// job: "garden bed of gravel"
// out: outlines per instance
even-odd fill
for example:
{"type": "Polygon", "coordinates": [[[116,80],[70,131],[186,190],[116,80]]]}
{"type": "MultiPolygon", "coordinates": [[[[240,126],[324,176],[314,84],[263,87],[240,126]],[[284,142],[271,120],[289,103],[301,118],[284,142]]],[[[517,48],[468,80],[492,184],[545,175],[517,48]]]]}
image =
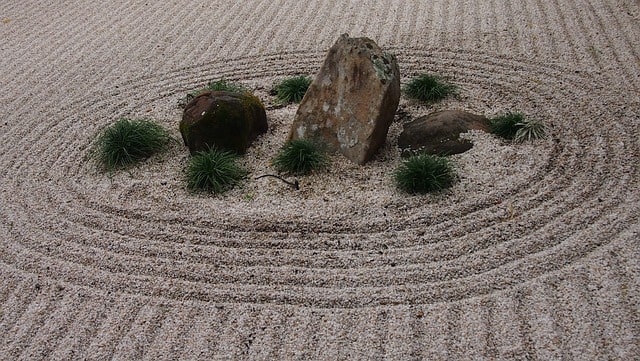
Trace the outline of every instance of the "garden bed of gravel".
{"type": "MultiPolygon", "coordinates": [[[[299,217],[302,209],[312,218],[330,215],[369,212],[373,218],[386,215],[388,209],[399,211],[427,204],[471,202],[486,202],[486,195],[494,193],[508,193],[526,184],[527,178],[541,173],[552,149],[549,138],[525,142],[512,142],[481,131],[471,131],[462,136],[475,144],[470,150],[461,154],[449,156],[456,178],[450,189],[421,195],[408,194],[398,188],[393,174],[404,161],[397,146],[397,140],[405,122],[439,110],[456,109],[475,111],[482,110],[481,114],[491,117],[511,110],[500,107],[487,108],[481,94],[468,95],[468,89],[462,88],[457,96],[447,97],[438,102],[422,102],[408,99],[403,95],[394,120],[389,129],[387,140],[374,159],[365,165],[357,165],[338,154],[330,154],[327,167],[302,176],[278,173],[272,162],[285,142],[298,105],[292,102],[284,104],[271,89],[282,79],[273,78],[235,83],[256,95],[265,104],[269,126],[267,133],[259,136],[246,153],[238,158],[238,164],[249,173],[246,178],[223,194],[196,192],[187,188],[186,170],[190,154],[182,142],[178,129],[185,95],[181,93],[174,98],[165,98],[150,104],[142,111],[130,114],[128,118],[151,119],[163,126],[173,139],[166,151],[151,157],[132,167],[107,173],[102,172],[91,162],[87,164],[88,182],[94,184],[101,196],[111,199],[107,202],[126,202],[126,208],[150,211],[159,206],[167,208],[163,212],[184,211],[183,203],[193,203],[185,209],[216,209],[222,212],[236,212],[250,214],[272,213],[285,217],[299,217]],[[258,178],[266,174],[275,174],[299,183],[299,190],[294,190],[286,184],[272,177],[258,178]]],[[[505,216],[510,217],[511,207],[505,206],[505,216]]],[[[501,200],[497,197],[493,201],[500,204],[501,200]]]]}

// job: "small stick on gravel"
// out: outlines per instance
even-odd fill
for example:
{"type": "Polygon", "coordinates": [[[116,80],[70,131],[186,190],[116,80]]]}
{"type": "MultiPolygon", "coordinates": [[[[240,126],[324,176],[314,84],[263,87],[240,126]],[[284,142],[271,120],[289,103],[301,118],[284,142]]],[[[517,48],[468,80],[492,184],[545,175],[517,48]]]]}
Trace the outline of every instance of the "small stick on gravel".
{"type": "Polygon", "coordinates": [[[256,180],[261,178],[268,177],[272,177],[278,179],[292,187],[293,189],[298,190],[300,189],[298,180],[296,179],[295,178],[293,182],[288,181],[281,177],[276,175],[270,174],[264,174],[266,175],[262,175],[255,178],[256,180]]]}

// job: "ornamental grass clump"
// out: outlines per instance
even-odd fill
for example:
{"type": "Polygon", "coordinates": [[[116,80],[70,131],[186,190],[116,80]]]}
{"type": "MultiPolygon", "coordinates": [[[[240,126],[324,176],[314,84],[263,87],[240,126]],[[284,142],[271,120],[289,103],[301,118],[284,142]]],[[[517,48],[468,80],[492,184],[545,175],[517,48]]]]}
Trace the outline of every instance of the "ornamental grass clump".
{"type": "Polygon", "coordinates": [[[187,186],[190,190],[195,190],[213,193],[223,193],[232,188],[247,176],[248,172],[237,164],[237,155],[231,152],[225,151],[221,151],[213,148],[206,151],[196,153],[190,160],[186,170],[187,186]]]}
{"type": "Polygon", "coordinates": [[[294,175],[305,175],[317,170],[323,169],[328,163],[328,157],[323,147],[313,141],[305,139],[289,140],[280,150],[272,162],[274,166],[278,171],[294,175]]]}
{"type": "Polygon", "coordinates": [[[458,94],[459,90],[458,86],[449,83],[445,81],[440,77],[436,75],[422,74],[409,81],[410,82],[404,86],[404,92],[409,98],[425,102],[435,103],[449,96],[458,94]]]}
{"type": "Polygon", "coordinates": [[[195,92],[194,96],[202,92],[207,91],[225,91],[237,93],[242,93],[247,91],[247,89],[241,85],[228,81],[224,79],[219,79],[221,80],[209,82],[206,87],[195,92]]]}
{"type": "Polygon", "coordinates": [[[311,78],[304,76],[298,76],[294,77],[288,78],[278,83],[274,87],[274,91],[278,101],[279,102],[284,104],[293,102],[296,103],[300,103],[312,82],[311,78]]]}
{"type": "Polygon", "coordinates": [[[120,119],[106,129],[99,137],[97,141],[97,156],[100,163],[109,171],[120,168],[124,168],[149,157],[154,154],[167,148],[170,137],[167,131],[159,125],[149,120],[144,119],[138,120],[120,119]]]}
{"type": "Polygon", "coordinates": [[[542,139],[546,137],[546,132],[545,125],[541,121],[535,120],[531,120],[527,119],[520,123],[520,127],[515,134],[514,141],[519,142],[530,141],[538,139],[542,139]]]}
{"type": "Polygon", "coordinates": [[[508,113],[504,115],[496,117],[490,120],[490,131],[495,134],[503,138],[517,142],[532,141],[530,140],[541,139],[546,137],[546,130],[543,122],[536,120],[526,119],[522,113],[508,113]]]}
{"type": "Polygon", "coordinates": [[[521,127],[524,120],[524,115],[521,113],[514,112],[516,113],[509,112],[507,114],[490,119],[489,125],[491,133],[508,140],[513,140],[521,127]]]}
{"type": "Polygon", "coordinates": [[[228,81],[224,79],[220,79],[220,80],[209,82],[204,88],[198,89],[189,93],[183,98],[179,100],[180,107],[184,108],[191,100],[200,94],[206,91],[226,91],[236,93],[243,93],[249,91],[245,87],[239,84],[228,81]]]}
{"type": "Polygon", "coordinates": [[[396,170],[394,174],[396,184],[398,188],[408,193],[416,194],[417,193],[422,194],[441,191],[451,186],[455,179],[455,173],[449,158],[427,154],[420,154],[409,158],[402,163],[396,170]]]}

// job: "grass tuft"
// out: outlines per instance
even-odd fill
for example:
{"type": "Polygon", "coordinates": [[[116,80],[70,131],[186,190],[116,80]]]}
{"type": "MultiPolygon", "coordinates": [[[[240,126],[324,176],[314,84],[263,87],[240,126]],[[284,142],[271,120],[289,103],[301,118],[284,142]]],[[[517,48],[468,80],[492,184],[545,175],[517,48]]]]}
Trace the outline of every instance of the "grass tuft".
{"type": "Polygon", "coordinates": [[[224,79],[219,79],[221,80],[209,82],[206,87],[195,92],[196,94],[194,96],[204,91],[225,91],[238,93],[242,93],[247,91],[247,89],[241,85],[228,81],[224,79]]]}
{"type": "Polygon", "coordinates": [[[194,98],[200,94],[206,91],[225,91],[237,93],[243,93],[248,91],[246,88],[239,84],[228,81],[224,79],[220,79],[220,80],[209,82],[204,88],[198,89],[189,93],[183,98],[179,100],[179,105],[183,108],[194,98]]]}
{"type": "Polygon", "coordinates": [[[187,187],[192,190],[198,190],[213,193],[223,193],[239,183],[249,173],[236,163],[237,155],[227,151],[222,151],[212,148],[210,150],[196,153],[190,160],[186,170],[187,182],[187,187]]]}
{"type": "Polygon", "coordinates": [[[545,125],[541,121],[535,120],[531,120],[527,119],[520,123],[520,127],[515,134],[514,141],[519,142],[530,141],[538,139],[542,139],[546,137],[546,129],[545,125]]]}
{"type": "Polygon", "coordinates": [[[422,154],[408,158],[396,170],[394,174],[396,184],[399,189],[412,194],[419,193],[421,194],[440,191],[451,186],[455,179],[455,173],[449,159],[445,157],[426,154],[422,154]]]}
{"type": "Polygon", "coordinates": [[[278,171],[296,175],[305,175],[315,170],[319,170],[325,167],[328,163],[328,156],[322,147],[316,143],[312,141],[304,139],[290,140],[282,147],[274,159],[273,164],[278,171]]]}
{"type": "Polygon", "coordinates": [[[432,103],[437,102],[449,96],[458,94],[459,88],[455,85],[446,82],[436,75],[422,74],[409,81],[410,82],[404,86],[404,92],[409,98],[425,102],[430,102],[432,103]]]}
{"type": "Polygon", "coordinates": [[[274,87],[275,94],[279,103],[289,103],[291,102],[300,103],[312,82],[311,78],[304,76],[298,76],[294,77],[288,78],[278,83],[274,87]]]}
{"type": "Polygon", "coordinates": [[[541,139],[546,137],[546,127],[542,121],[526,119],[522,113],[508,113],[504,115],[496,117],[490,120],[490,131],[494,134],[503,138],[517,142],[532,141],[530,140],[541,139]]]}
{"type": "Polygon", "coordinates": [[[124,168],[137,162],[149,157],[155,153],[166,149],[170,137],[167,131],[159,125],[149,120],[138,120],[120,119],[106,129],[99,137],[97,141],[97,156],[100,163],[109,171],[120,168],[124,168]]]}
{"type": "Polygon", "coordinates": [[[496,117],[491,119],[489,124],[491,133],[496,135],[505,139],[512,140],[515,138],[518,131],[521,127],[524,120],[524,115],[521,113],[511,113],[511,112],[504,115],[496,117]]]}

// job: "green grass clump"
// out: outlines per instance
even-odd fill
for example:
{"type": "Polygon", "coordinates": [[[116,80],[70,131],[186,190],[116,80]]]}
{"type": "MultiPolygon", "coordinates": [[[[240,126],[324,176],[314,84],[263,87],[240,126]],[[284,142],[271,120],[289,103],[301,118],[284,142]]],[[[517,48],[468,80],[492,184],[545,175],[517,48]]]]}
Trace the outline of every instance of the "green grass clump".
{"type": "Polygon", "coordinates": [[[531,120],[527,119],[520,123],[520,127],[515,134],[514,141],[519,142],[529,141],[537,139],[542,139],[546,137],[546,133],[545,126],[541,121],[535,120],[531,120]]]}
{"type": "Polygon", "coordinates": [[[196,97],[201,93],[208,91],[225,91],[235,93],[243,93],[247,91],[247,89],[241,85],[228,81],[224,79],[213,81],[208,84],[203,88],[193,91],[186,96],[192,99],[196,97]]]}
{"type": "Polygon", "coordinates": [[[458,94],[458,86],[446,82],[436,75],[422,74],[409,81],[410,82],[404,86],[404,93],[410,98],[425,102],[431,102],[431,103],[439,101],[449,96],[458,94]]]}
{"type": "Polygon", "coordinates": [[[491,133],[508,140],[513,140],[521,127],[524,120],[524,115],[521,113],[511,113],[511,112],[504,115],[496,117],[491,119],[489,125],[491,133]]]}
{"type": "Polygon", "coordinates": [[[235,154],[227,151],[222,151],[212,148],[210,150],[196,153],[190,160],[186,170],[187,182],[187,187],[192,190],[198,190],[213,193],[222,193],[230,189],[241,181],[249,173],[236,163],[237,157],[235,154]]]}
{"type": "Polygon", "coordinates": [[[495,134],[503,138],[517,142],[529,141],[537,139],[541,139],[546,137],[545,125],[541,121],[526,119],[522,113],[508,113],[504,115],[496,117],[490,120],[490,131],[495,134]]]}
{"type": "Polygon", "coordinates": [[[159,125],[149,120],[140,120],[120,119],[105,130],[99,137],[97,141],[97,156],[100,163],[109,171],[119,168],[123,168],[149,157],[155,153],[166,149],[170,137],[167,131],[159,125]]]}
{"type": "Polygon", "coordinates": [[[409,158],[400,165],[396,170],[394,174],[396,184],[399,189],[412,194],[419,193],[421,194],[440,191],[451,186],[455,179],[455,173],[449,159],[445,157],[426,154],[420,154],[409,158]]]}
{"type": "Polygon", "coordinates": [[[316,143],[312,141],[304,139],[290,140],[282,147],[274,159],[273,164],[278,171],[296,175],[305,175],[315,170],[319,170],[325,167],[328,162],[328,156],[322,147],[316,143]]]}
{"type": "Polygon", "coordinates": [[[241,85],[228,81],[224,79],[220,79],[220,80],[209,82],[204,88],[198,89],[189,93],[183,98],[179,100],[180,107],[184,108],[191,100],[200,94],[206,91],[225,91],[237,93],[243,93],[249,91],[241,85]]]}
{"type": "Polygon", "coordinates": [[[304,76],[298,76],[294,77],[288,78],[278,83],[274,87],[275,95],[280,103],[289,103],[291,102],[300,103],[312,82],[311,78],[304,76]]]}
{"type": "Polygon", "coordinates": [[[219,80],[208,83],[206,87],[195,92],[194,96],[202,92],[207,91],[225,91],[238,93],[242,93],[248,90],[244,87],[238,84],[228,81],[224,79],[219,80]]]}

